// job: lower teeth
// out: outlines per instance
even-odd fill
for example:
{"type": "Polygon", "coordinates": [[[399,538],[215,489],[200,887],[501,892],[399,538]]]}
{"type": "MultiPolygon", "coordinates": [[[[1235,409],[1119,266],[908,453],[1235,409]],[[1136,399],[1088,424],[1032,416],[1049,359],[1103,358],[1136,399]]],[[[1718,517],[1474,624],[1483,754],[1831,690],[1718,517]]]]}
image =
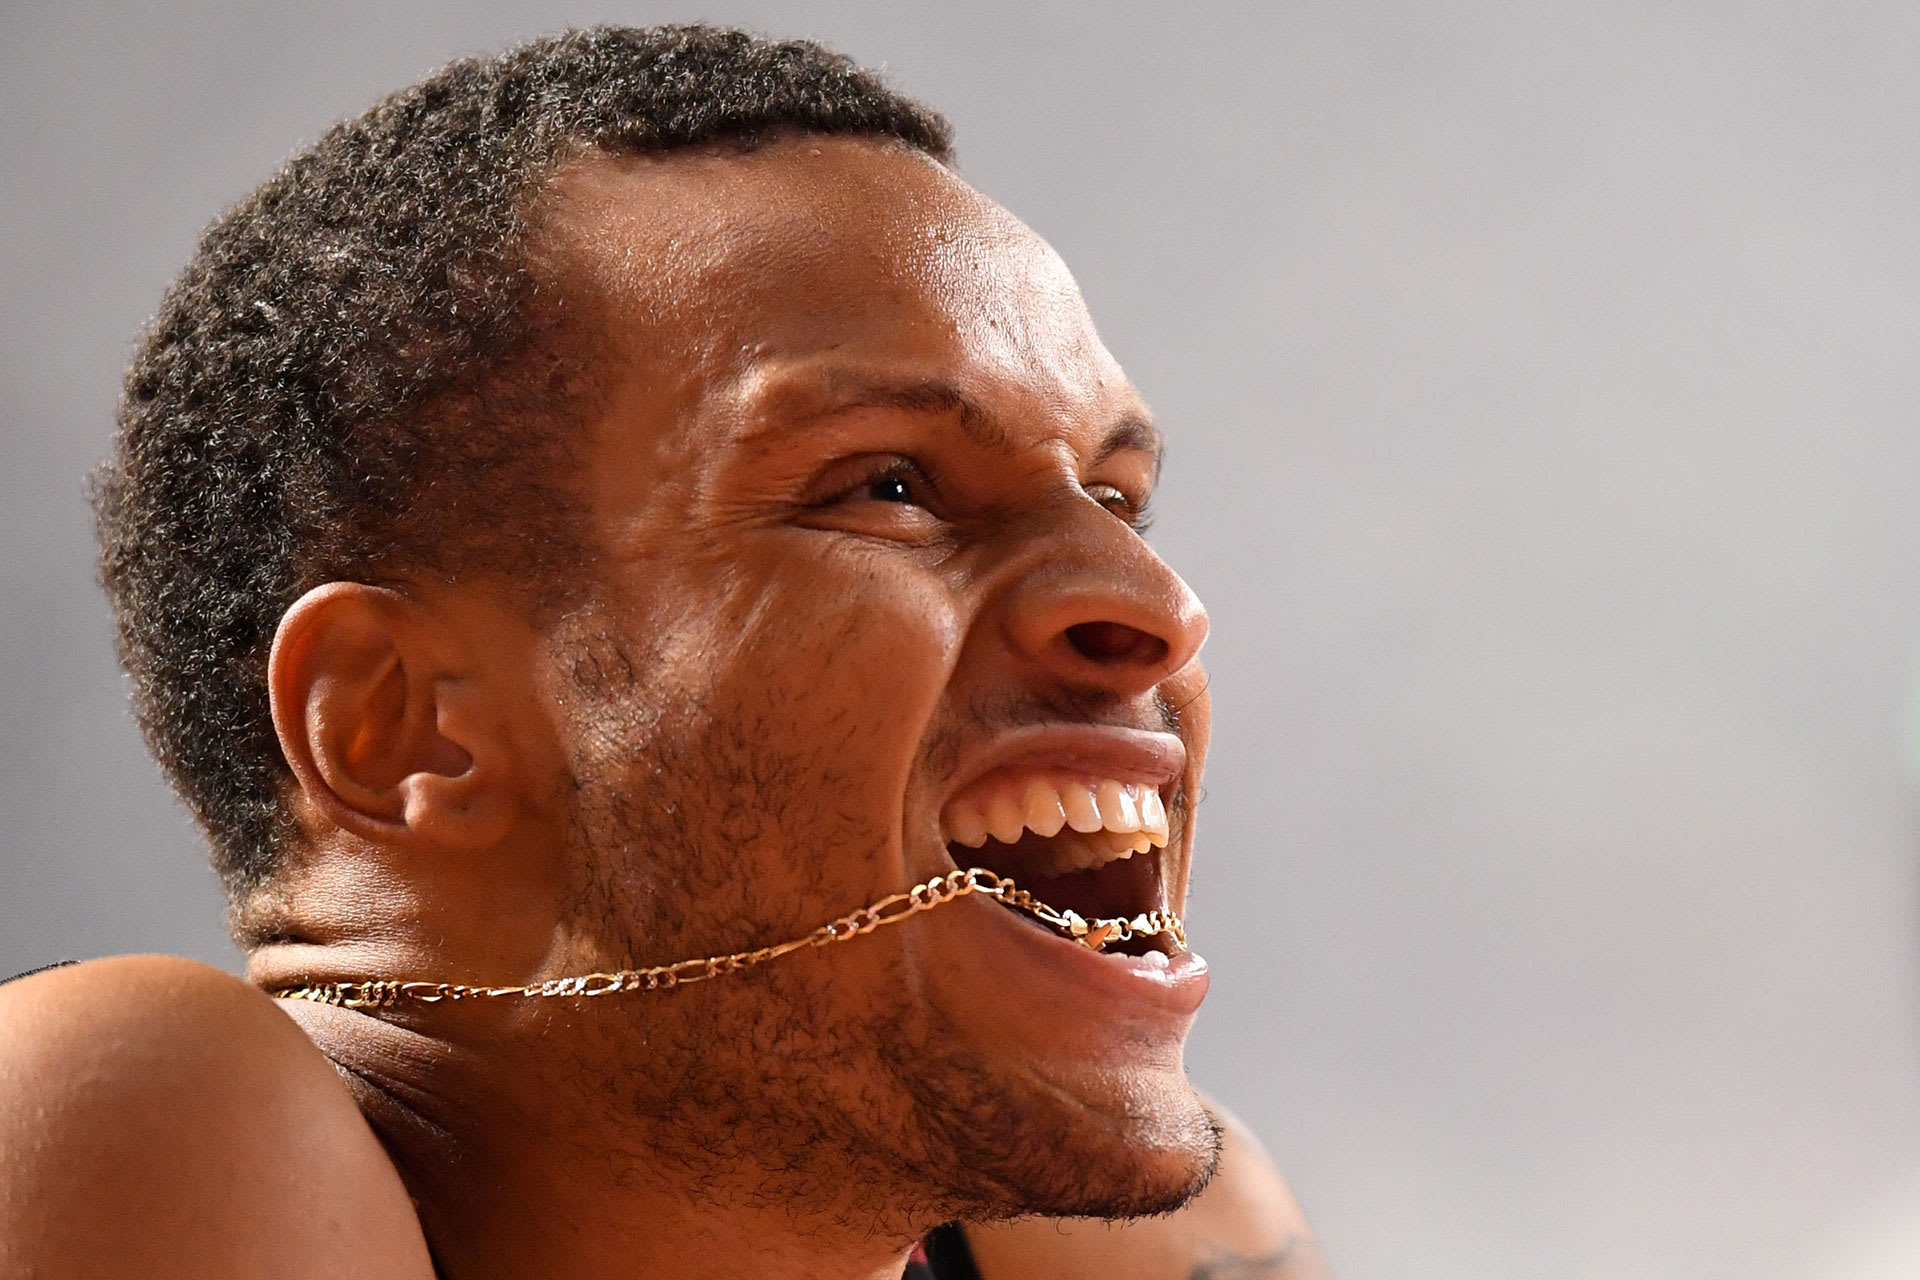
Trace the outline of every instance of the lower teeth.
{"type": "Polygon", "coordinates": [[[1167,969],[1171,963],[1168,958],[1163,952],[1156,950],[1149,950],[1139,958],[1149,967],[1160,969],[1167,969]]]}

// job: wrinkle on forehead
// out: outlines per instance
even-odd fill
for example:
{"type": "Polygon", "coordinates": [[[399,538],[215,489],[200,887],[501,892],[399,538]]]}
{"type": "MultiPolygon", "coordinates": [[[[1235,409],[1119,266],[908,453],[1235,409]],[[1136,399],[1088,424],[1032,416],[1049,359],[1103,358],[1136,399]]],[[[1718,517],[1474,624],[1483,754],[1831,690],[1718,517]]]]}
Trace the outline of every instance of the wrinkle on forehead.
{"type": "Polygon", "coordinates": [[[937,162],[896,143],[798,136],[753,150],[703,149],[633,157],[596,156],[576,163],[554,180],[543,221],[573,283],[593,292],[629,354],[698,374],[709,384],[737,378],[766,358],[790,359],[816,353],[946,366],[960,382],[1011,380],[1068,414],[1125,381],[1101,343],[1070,273],[1056,253],[1028,228],[937,162]]]}

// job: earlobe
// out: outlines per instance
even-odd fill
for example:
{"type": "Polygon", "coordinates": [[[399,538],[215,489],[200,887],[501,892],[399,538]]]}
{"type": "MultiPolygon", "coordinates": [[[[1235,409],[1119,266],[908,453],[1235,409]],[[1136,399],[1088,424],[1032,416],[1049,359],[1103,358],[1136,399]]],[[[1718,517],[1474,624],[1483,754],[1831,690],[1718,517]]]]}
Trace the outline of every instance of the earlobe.
{"type": "Polygon", "coordinates": [[[284,756],[310,807],[332,825],[381,844],[423,843],[445,847],[471,846],[500,838],[513,807],[497,785],[512,773],[500,756],[510,750],[504,736],[489,731],[474,673],[462,670],[460,651],[450,638],[421,618],[419,607],[397,591],[336,581],[302,595],[282,618],[270,653],[268,679],[272,717],[284,756]]]}

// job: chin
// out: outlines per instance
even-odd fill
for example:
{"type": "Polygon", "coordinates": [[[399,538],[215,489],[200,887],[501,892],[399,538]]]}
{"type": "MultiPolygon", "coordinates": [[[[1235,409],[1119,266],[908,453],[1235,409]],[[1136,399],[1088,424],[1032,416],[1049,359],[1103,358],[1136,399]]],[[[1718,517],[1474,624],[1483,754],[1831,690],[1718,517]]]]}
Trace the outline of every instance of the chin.
{"type": "Polygon", "coordinates": [[[1149,1216],[1177,1210],[1204,1189],[1218,1167],[1221,1145],[1219,1126],[1180,1072],[1169,1078],[1149,1069],[1106,1080],[1107,1088],[1092,1088],[1096,1080],[1046,1081],[1023,1074],[1018,1081],[997,1081],[977,1062],[921,1057],[911,1079],[917,1120],[911,1171],[924,1186],[943,1194],[937,1216],[985,1222],[1031,1216],[1119,1219],[1149,1216]]]}
{"type": "MultiPolygon", "coordinates": [[[[1029,1187],[1017,1207],[1009,1202],[997,1216],[1004,1219],[1029,1216],[1114,1220],[1135,1219],[1171,1213],[1185,1206],[1207,1186],[1219,1163],[1217,1146],[1174,1153],[1163,1151],[1137,1157],[1126,1171],[1109,1170],[1104,1178],[1090,1171],[1072,1184],[1029,1187]]],[[[968,1220],[982,1220],[979,1215],[971,1215],[968,1220]]]]}
{"type": "Polygon", "coordinates": [[[1054,1158],[1034,1172],[1043,1174],[1030,1180],[1020,1212],[1029,1215],[1115,1219],[1144,1217],[1175,1211],[1197,1196],[1214,1176],[1220,1159],[1221,1139],[1218,1124],[1182,1079],[1176,1098],[1160,1101],[1149,1115],[1128,1114],[1115,1123],[1102,1123],[1098,1113],[1084,1113],[1063,1132],[1054,1158]]]}

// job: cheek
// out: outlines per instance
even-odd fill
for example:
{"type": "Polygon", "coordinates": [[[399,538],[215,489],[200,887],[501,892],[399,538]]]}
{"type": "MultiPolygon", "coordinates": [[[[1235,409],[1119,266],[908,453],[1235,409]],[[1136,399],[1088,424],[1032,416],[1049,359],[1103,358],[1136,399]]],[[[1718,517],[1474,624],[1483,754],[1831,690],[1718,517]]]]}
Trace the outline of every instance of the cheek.
{"type": "Polygon", "coordinates": [[[789,573],[770,583],[753,599],[752,621],[739,632],[741,648],[733,664],[743,701],[762,700],[771,728],[811,753],[843,784],[856,785],[864,779],[898,797],[916,745],[950,677],[961,632],[951,598],[924,575],[884,565],[868,568],[835,565],[822,572],[789,573]]]}
{"type": "MultiPolygon", "coordinates": [[[[883,554],[851,552],[805,560],[790,556],[762,570],[736,564],[725,576],[725,587],[681,630],[673,662],[685,705],[738,754],[752,794],[733,797],[734,810],[751,809],[778,848],[769,851],[791,865],[791,849],[874,847],[890,842],[899,830],[902,799],[918,744],[949,680],[963,631],[953,593],[929,571],[883,554]]],[[[808,869],[843,880],[839,892],[864,892],[875,877],[872,857],[855,857],[808,869]]]]}
{"type": "Polygon", "coordinates": [[[736,570],[710,616],[707,629],[714,676],[751,702],[757,690],[771,713],[786,708],[779,720],[855,726],[876,719],[886,724],[922,718],[946,682],[962,634],[951,594],[927,572],[874,557],[852,555],[786,563],[759,575],[736,570]]]}

